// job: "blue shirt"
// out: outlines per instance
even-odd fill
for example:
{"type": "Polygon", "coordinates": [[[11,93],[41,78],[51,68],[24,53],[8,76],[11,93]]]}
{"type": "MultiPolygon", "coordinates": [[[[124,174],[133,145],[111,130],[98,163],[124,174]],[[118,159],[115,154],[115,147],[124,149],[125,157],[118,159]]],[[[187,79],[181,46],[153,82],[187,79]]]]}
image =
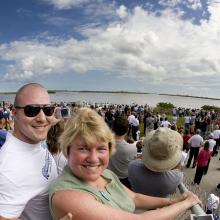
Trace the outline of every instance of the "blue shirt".
{"type": "Polygon", "coordinates": [[[3,129],[0,129],[0,149],[1,147],[5,142],[7,134],[7,131],[3,129]]]}

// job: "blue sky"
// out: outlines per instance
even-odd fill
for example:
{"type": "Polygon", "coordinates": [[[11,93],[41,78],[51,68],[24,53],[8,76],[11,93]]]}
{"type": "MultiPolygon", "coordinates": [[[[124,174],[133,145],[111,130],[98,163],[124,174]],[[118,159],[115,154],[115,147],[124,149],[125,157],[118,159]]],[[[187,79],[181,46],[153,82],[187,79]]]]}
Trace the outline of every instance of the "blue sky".
{"type": "Polygon", "coordinates": [[[219,98],[220,88],[220,0],[121,0],[117,1],[103,0],[1,0],[0,5],[0,91],[15,91],[23,84],[29,82],[39,82],[49,89],[88,90],[129,91],[181,94],[219,98]]]}

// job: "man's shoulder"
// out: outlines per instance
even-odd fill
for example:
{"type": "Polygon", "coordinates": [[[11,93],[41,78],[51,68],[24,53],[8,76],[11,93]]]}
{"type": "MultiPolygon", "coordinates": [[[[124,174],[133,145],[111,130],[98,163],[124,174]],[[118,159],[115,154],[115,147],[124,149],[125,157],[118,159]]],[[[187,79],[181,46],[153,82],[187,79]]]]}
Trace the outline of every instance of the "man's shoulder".
{"type": "Polygon", "coordinates": [[[130,168],[136,168],[134,169],[139,168],[143,168],[143,167],[147,170],[148,170],[145,166],[142,160],[140,159],[136,159],[132,161],[131,161],[128,166],[130,168]]]}
{"type": "Polygon", "coordinates": [[[116,149],[119,150],[127,152],[129,152],[133,150],[137,150],[136,146],[136,142],[132,143],[131,144],[125,141],[126,140],[121,140],[117,141],[116,139],[116,149]]]}

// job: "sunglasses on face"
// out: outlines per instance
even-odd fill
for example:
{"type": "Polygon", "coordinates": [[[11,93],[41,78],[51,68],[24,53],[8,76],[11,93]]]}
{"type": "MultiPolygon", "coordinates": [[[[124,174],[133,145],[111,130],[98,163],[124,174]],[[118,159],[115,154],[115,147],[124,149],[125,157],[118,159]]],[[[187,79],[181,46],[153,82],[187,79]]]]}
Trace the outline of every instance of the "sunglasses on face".
{"type": "Polygon", "coordinates": [[[24,114],[28,117],[33,117],[37,116],[40,112],[41,108],[42,109],[45,115],[48,116],[52,116],[54,112],[55,107],[50,105],[27,105],[23,107],[21,106],[15,106],[15,108],[20,109],[24,109],[24,114]]]}

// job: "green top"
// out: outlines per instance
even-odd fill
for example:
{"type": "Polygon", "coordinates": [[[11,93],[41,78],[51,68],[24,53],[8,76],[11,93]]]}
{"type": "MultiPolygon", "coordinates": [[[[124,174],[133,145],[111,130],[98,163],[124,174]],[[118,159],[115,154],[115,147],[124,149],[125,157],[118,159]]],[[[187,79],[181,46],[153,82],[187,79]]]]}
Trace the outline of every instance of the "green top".
{"type": "MultiPolygon", "coordinates": [[[[133,201],[129,196],[125,190],[122,184],[116,175],[111,171],[107,169],[102,173],[102,177],[109,181],[106,187],[106,191],[102,191],[96,188],[89,185],[74,175],[68,166],[66,166],[61,174],[55,181],[50,188],[49,194],[50,202],[50,208],[51,206],[51,199],[53,194],[58,191],[69,190],[75,190],[89,193],[90,194],[98,201],[104,204],[106,204],[114,208],[115,208],[130,212],[134,212],[135,208],[135,205],[133,201]]],[[[51,210],[52,216],[53,214],[51,210]]]]}

